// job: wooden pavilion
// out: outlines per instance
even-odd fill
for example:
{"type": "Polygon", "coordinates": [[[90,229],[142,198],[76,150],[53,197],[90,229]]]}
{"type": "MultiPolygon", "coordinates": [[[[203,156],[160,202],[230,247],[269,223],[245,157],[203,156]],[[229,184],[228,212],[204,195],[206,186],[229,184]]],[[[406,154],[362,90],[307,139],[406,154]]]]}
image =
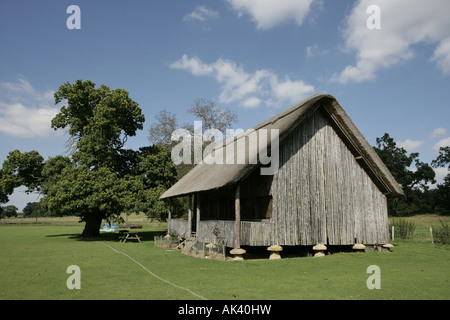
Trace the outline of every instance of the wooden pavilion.
{"type": "MultiPolygon", "coordinates": [[[[244,163],[226,161],[222,164],[208,164],[204,161],[195,167],[162,195],[163,200],[187,195],[190,200],[189,215],[187,220],[169,218],[169,231],[174,231],[183,238],[189,238],[194,232],[197,241],[213,242],[219,231],[227,247],[236,248],[243,246],[336,246],[362,244],[369,245],[389,244],[387,197],[398,197],[403,195],[403,191],[384,164],[333,96],[324,94],[317,94],[256,125],[251,131],[278,129],[279,168],[273,175],[262,175],[260,168],[268,166],[247,156],[244,163]]],[[[225,143],[221,148],[215,150],[215,155],[222,154],[225,159],[249,150],[251,143],[250,133],[246,132],[225,143]],[[239,141],[244,142],[244,149],[239,150],[239,141]],[[233,144],[234,152],[228,152],[229,145],[233,144]]],[[[267,152],[274,147],[269,141],[267,152]]]]}

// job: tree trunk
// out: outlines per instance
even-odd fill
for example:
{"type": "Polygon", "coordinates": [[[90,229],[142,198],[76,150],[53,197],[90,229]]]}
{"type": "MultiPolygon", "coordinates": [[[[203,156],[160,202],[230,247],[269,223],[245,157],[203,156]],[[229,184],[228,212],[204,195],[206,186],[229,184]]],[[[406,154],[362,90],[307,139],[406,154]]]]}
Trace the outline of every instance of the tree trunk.
{"type": "Polygon", "coordinates": [[[86,221],[85,227],[82,233],[82,237],[85,238],[92,238],[99,237],[100,235],[100,230],[102,219],[102,217],[98,215],[91,214],[91,215],[86,216],[84,220],[86,221]]]}

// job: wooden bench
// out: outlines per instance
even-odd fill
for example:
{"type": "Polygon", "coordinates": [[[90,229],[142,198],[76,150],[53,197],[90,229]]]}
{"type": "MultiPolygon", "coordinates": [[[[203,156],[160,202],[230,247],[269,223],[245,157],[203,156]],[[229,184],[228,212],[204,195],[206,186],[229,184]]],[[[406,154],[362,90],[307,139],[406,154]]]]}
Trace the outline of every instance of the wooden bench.
{"type": "Polygon", "coordinates": [[[124,243],[128,240],[137,240],[140,244],[140,235],[139,237],[138,233],[131,233],[127,230],[120,230],[119,233],[118,237],[120,242],[124,242],[124,243]]]}

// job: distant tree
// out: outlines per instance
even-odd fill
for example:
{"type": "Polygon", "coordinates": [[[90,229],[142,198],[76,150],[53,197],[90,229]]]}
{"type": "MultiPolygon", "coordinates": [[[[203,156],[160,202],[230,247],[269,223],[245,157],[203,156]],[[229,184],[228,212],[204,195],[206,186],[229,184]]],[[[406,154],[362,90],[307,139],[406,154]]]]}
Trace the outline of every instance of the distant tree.
{"type": "MultiPolygon", "coordinates": [[[[236,113],[228,109],[219,108],[214,101],[202,99],[199,98],[194,100],[192,106],[186,111],[195,117],[195,120],[202,121],[202,126],[203,130],[214,129],[220,130],[225,137],[226,129],[231,128],[232,124],[236,123],[238,118],[236,113]]],[[[180,125],[175,114],[172,113],[165,110],[163,110],[155,116],[156,122],[150,126],[148,140],[149,138],[150,143],[161,145],[168,148],[171,148],[180,142],[176,141],[171,141],[172,133],[177,129],[184,129],[192,135],[194,135],[194,125],[187,123],[180,125]]],[[[192,159],[191,163],[182,163],[177,166],[178,178],[181,178],[195,166],[195,161],[192,159]]],[[[191,146],[192,150],[191,154],[194,155],[193,150],[194,146],[192,142],[191,146]]],[[[202,150],[205,150],[206,144],[202,145],[202,150]]]]}
{"type": "Polygon", "coordinates": [[[397,146],[393,138],[391,138],[387,132],[382,137],[376,139],[377,145],[374,149],[390,171],[396,180],[402,187],[405,194],[405,198],[388,199],[388,210],[391,215],[399,216],[403,216],[421,213],[431,210],[432,206],[427,202],[428,196],[428,185],[435,182],[435,172],[429,165],[418,160],[419,153],[412,153],[408,155],[405,149],[397,146]],[[415,166],[415,170],[409,169],[413,163],[415,166]]]}
{"type": "Polygon", "coordinates": [[[196,117],[194,118],[201,120],[205,129],[217,129],[224,133],[226,129],[231,127],[232,124],[237,122],[237,113],[232,111],[228,109],[222,109],[218,107],[214,101],[202,99],[195,99],[193,105],[188,111],[190,113],[196,117]]]}
{"type": "Polygon", "coordinates": [[[432,166],[436,168],[439,167],[443,167],[447,166],[450,172],[450,146],[445,146],[447,147],[440,147],[439,152],[439,153],[436,159],[432,161],[432,166]]]}
{"type": "Polygon", "coordinates": [[[36,223],[39,216],[40,217],[41,217],[45,215],[45,211],[42,207],[40,202],[28,202],[26,206],[22,210],[24,217],[32,217],[36,218],[36,223]]]}
{"type": "MultiPolygon", "coordinates": [[[[187,112],[193,115],[196,120],[202,121],[203,129],[217,129],[224,134],[226,129],[231,127],[232,124],[236,123],[238,118],[236,113],[228,109],[219,108],[214,101],[198,98],[194,100],[192,105],[187,112]]],[[[182,125],[179,124],[176,114],[174,114],[166,110],[161,110],[155,117],[156,122],[150,126],[148,140],[153,144],[162,145],[169,148],[175,144],[171,139],[172,133],[177,129],[184,128],[194,135],[194,129],[193,124],[186,123],[182,125]]]]}
{"type": "Polygon", "coordinates": [[[12,205],[9,205],[4,208],[4,216],[9,217],[17,217],[18,213],[18,208],[16,206],[12,205]]]}
{"type": "MultiPolygon", "coordinates": [[[[450,215],[450,173],[444,178],[443,184],[437,184],[437,189],[435,193],[436,210],[441,213],[446,215],[450,215]]],[[[450,146],[440,147],[439,154],[436,159],[432,161],[432,165],[436,168],[441,167],[447,167],[449,172],[450,172],[450,146]]]]}
{"type": "Polygon", "coordinates": [[[28,202],[26,206],[22,210],[24,217],[30,217],[35,216],[36,213],[39,212],[40,208],[40,206],[39,202],[28,202]]]}
{"type": "Polygon", "coordinates": [[[165,110],[161,110],[155,117],[156,123],[151,125],[149,129],[149,134],[148,138],[150,143],[160,145],[166,147],[170,147],[173,143],[171,140],[171,136],[174,131],[179,128],[178,119],[177,121],[176,115],[170,112],[165,110]]]}
{"type": "Polygon", "coordinates": [[[136,173],[135,177],[142,183],[138,195],[139,210],[145,213],[149,218],[154,219],[166,220],[168,211],[168,207],[167,203],[159,198],[162,194],[176,182],[177,176],[177,170],[171,159],[171,153],[169,149],[159,145],[153,145],[155,146],[140,148],[140,153],[138,157],[139,161],[136,167],[136,173]]]}

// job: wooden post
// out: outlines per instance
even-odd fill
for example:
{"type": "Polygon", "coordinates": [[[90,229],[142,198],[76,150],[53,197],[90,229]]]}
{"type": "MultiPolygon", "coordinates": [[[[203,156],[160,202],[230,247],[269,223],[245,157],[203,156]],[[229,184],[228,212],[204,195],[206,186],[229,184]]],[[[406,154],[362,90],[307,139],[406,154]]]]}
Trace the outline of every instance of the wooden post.
{"type": "Polygon", "coordinates": [[[189,194],[188,213],[188,238],[191,237],[192,229],[192,197],[194,196],[190,195],[189,194]]]}
{"type": "Polygon", "coordinates": [[[241,223],[240,218],[240,186],[241,185],[237,184],[235,194],[235,216],[234,237],[234,248],[240,248],[240,227],[241,223]]]}
{"type": "Polygon", "coordinates": [[[196,231],[197,237],[199,236],[200,218],[200,197],[198,193],[196,196],[196,231]]]}
{"type": "Polygon", "coordinates": [[[168,220],[172,219],[171,218],[171,201],[169,198],[168,205],[168,220]]]}
{"type": "Polygon", "coordinates": [[[205,240],[203,240],[203,258],[205,258],[205,240]]]}
{"type": "Polygon", "coordinates": [[[431,242],[433,245],[434,243],[434,239],[433,234],[432,227],[430,227],[431,242]]]}

